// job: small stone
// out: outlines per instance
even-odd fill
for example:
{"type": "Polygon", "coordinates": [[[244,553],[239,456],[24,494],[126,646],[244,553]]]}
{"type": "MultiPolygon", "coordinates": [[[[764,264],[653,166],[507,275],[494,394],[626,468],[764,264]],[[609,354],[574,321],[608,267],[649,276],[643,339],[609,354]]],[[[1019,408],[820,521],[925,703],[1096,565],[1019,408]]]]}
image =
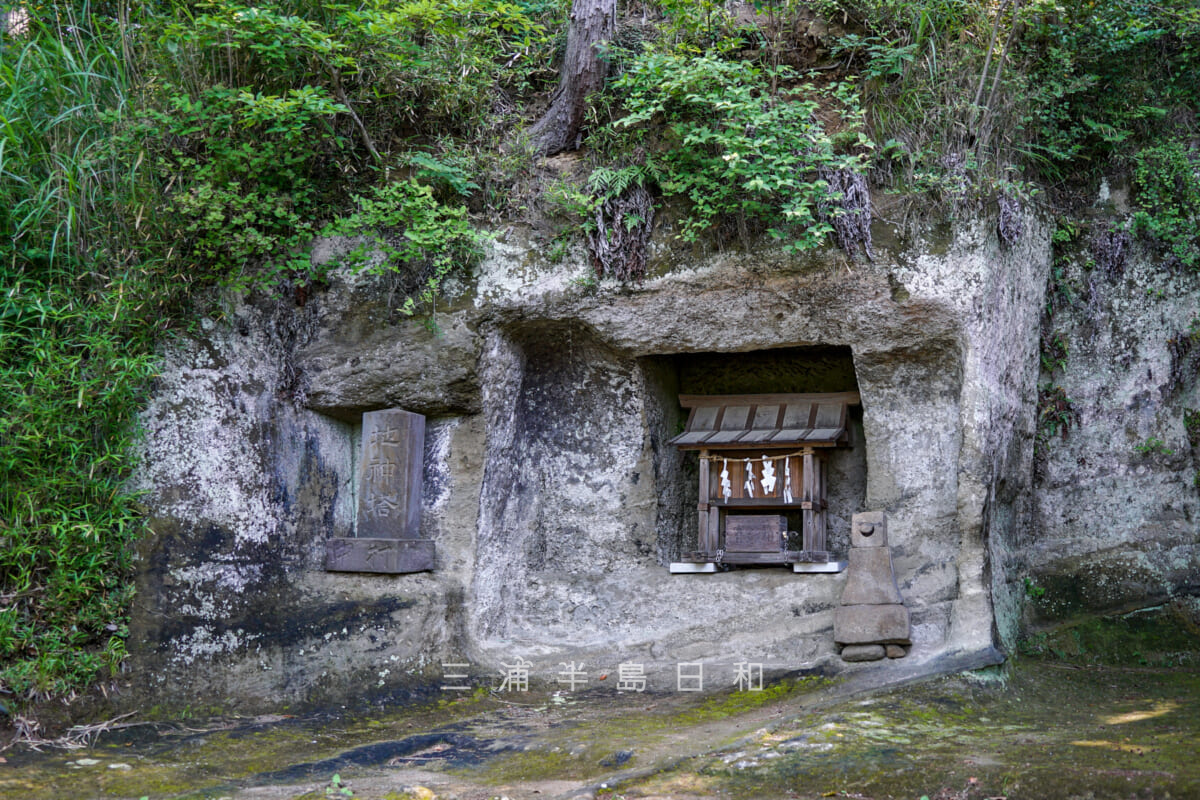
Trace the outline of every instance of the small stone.
{"type": "Polygon", "coordinates": [[[873,661],[883,659],[886,651],[883,645],[875,644],[869,645],[849,645],[843,648],[841,656],[844,661],[850,662],[873,661]]]}
{"type": "Polygon", "coordinates": [[[886,654],[888,658],[893,659],[902,658],[907,655],[908,650],[904,646],[893,644],[888,644],[886,647],[886,654]]]}
{"type": "Polygon", "coordinates": [[[97,759],[91,758],[80,758],[75,761],[76,764],[80,766],[93,766],[98,764],[101,762],[97,759]]]}
{"type": "Polygon", "coordinates": [[[600,761],[600,765],[606,767],[618,767],[622,766],[631,760],[634,754],[632,750],[620,750],[600,761]]]}
{"type": "Polygon", "coordinates": [[[131,770],[132,766],[126,763],[117,762],[108,764],[108,769],[115,770],[131,770]]]}

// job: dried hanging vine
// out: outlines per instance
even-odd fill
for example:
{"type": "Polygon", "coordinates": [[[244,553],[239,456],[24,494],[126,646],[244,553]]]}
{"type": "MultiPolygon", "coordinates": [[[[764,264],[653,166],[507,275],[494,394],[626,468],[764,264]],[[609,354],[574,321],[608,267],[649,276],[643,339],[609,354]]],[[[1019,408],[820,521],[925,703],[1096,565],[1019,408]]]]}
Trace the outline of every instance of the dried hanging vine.
{"type": "Polygon", "coordinates": [[[833,235],[838,246],[853,257],[860,252],[869,260],[873,260],[872,243],[870,226],[871,219],[869,189],[864,175],[853,170],[821,168],[819,177],[827,183],[831,199],[821,204],[821,215],[834,229],[833,235]]]}
{"type": "Polygon", "coordinates": [[[587,240],[595,271],[599,278],[612,277],[624,282],[639,282],[645,278],[647,249],[653,222],[653,199],[643,185],[631,185],[618,195],[598,198],[595,208],[594,226],[587,231],[587,240]]]}
{"type": "Polygon", "coordinates": [[[1003,191],[997,198],[999,211],[998,222],[998,232],[1000,239],[1004,246],[1011,247],[1017,243],[1024,231],[1024,226],[1021,211],[1020,201],[1012,195],[1003,191]]]}
{"type": "Polygon", "coordinates": [[[1122,229],[1114,228],[1097,233],[1090,242],[1090,251],[1098,269],[1110,281],[1116,281],[1124,275],[1125,260],[1131,240],[1128,232],[1122,229]]]}

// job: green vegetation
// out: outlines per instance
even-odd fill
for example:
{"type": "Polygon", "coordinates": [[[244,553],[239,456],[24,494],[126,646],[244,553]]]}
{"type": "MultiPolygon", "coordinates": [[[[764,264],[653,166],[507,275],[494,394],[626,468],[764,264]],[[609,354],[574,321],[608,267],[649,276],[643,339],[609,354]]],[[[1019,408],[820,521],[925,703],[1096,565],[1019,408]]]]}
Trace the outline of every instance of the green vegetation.
{"type": "Polygon", "coordinates": [[[401,290],[406,297],[400,310],[411,315],[419,308],[432,308],[444,280],[458,268],[472,263],[478,255],[482,237],[469,225],[465,208],[444,206],[437,201],[431,188],[411,179],[371,188],[369,196],[355,198],[358,210],[324,228],[322,235],[358,236],[361,242],[348,256],[347,262],[370,274],[394,274],[402,280],[401,290]]]}
{"type": "Polygon", "coordinates": [[[326,797],[353,797],[354,793],[342,780],[339,774],[335,773],[332,777],[329,785],[325,790],[326,797]]]}
{"type": "MultiPolygon", "coordinates": [[[[311,267],[307,249],[314,235],[356,232],[368,227],[393,244],[373,268],[403,275],[411,292],[405,312],[428,306],[453,266],[466,267],[477,254],[477,240],[464,227],[463,195],[478,187],[461,168],[413,145],[436,135],[446,139],[478,132],[485,125],[488,102],[498,79],[495,59],[533,47],[540,27],[516,5],[465,0],[457,3],[368,4],[356,9],[334,4],[277,3],[266,7],[201,3],[196,14],[179,5],[168,18],[146,20],[158,33],[157,40],[142,36],[142,105],[118,121],[114,146],[127,158],[144,160],[148,207],[135,210],[158,222],[159,229],[147,232],[142,250],[157,254],[165,242],[179,243],[172,255],[199,269],[196,280],[242,289],[303,285],[322,279],[311,267]]],[[[505,79],[523,80],[525,71],[513,69],[505,79]]]]}
{"type": "Polygon", "coordinates": [[[714,49],[698,55],[684,51],[660,52],[648,48],[628,60],[625,73],[613,84],[626,114],[612,123],[614,130],[627,132],[608,145],[624,152],[643,145],[648,152],[646,173],[655,181],[664,197],[687,197],[689,212],[682,225],[682,238],[689,242],[728,219],[744,232],[751,221],[767,227],[767,232],[796,250],[819,246],[834,229],[821,208],[836,199],[822,174],[839,170],[862,171],[871,143],[861,128],[862,116],[852,84],[830,85],[820,92],[811,84],[798,82],[798,75],[788,67],[766,68],[745,61],[728,59],[714,49]],[[817,118],[818,110],[836,116],[841,130],[834,132],[817,118]]]}
{"type": "Polygon", "coordinates": [[[1050,334],[1042,336],[1040,355],[1041,367],[1044,372],[1050,375],[1065,369],[1069,354],[1068,344],[1062,333],[1057,331],[1050,334]]]}
{"type": "Polygon", "coordinates": [[[1050,384],[1044,384],[1039,389],[1038,426],[1036,445],[1039,450],[1044,450],[1055,437],[1065,440],[1072,426],[1078,424],[1078,413],[1063,388],[1050,384]]]}
{"type": "Polygon", "coordinates": [[[1133,216],[1133,229],[1157,241],[1166,249],[1171,260],[1193,268],[1200,268],[1200,242],[1194,234],[1200,217],[1200,158],[1181,141],[1169,140],[1163,143],[1140,151],[1134,157],[1133,181],[1140,208],[1133,216]]]}
{"type": "Polygon", "coordinates": [[[805,676],[793,678],[785,678],[757,689],[732,691],[714,695],[705,699],[703,703],[695,708],[679,713],[676,717],[677,724],[692,724],[721,719],[748,711],[786,698],[799,696],[829,688],[836,683],[833,679],[817,676],[805,676]]]}
{"type": "Polygon", "coordinates": [[[69,693],[112,672],[124,656],[128,605],[131,597],[129,544],[141,527],[137,497],[125,484],[134,463],[135,417],[153,369],[154,321],[163,301],[158,263],[133,259],[119,246],[123,232],[105,207],[128,194],[131,166],[106,157],[103,114],[126,103],[129,80],[120,51],[77,19],[67,17],[70,32],[35,24],[26,41],[6,43],[0,66],[0,209],[0,473],[0,692],[20,698],[69,693]]]}
{"type": "Polygon", "coordinates": [[[3,38],[0,146],[0,546],[0,692],[18,701],[74,693],[113,673],[124,656],[131,596],[131,542],[143,531],[142,510],[128,480],[136,464],[137,414],[155,370],[154,347],[171,326],[189,325],[210,287],[277,292],[323,279],[311,266],[307,248],[315,234],[359,234],[372,253],[351,256],[358,267],[394,276],[406,314],[431,308],[442,281],[477,258],[482,240],[468,222],[463,196],[480,188],[461,164],[436,156],[444,137],[481,135],[497,86],[534,85],[542,28],[522,5],[476,2],[348,7],[334,4],[152,4],[133,11],[83,4],[30,4],[30,29],[3,38]]]}
{"type": "MultiPolygon", "coordinates": [[[[695,794],[736,798],[781,797],[793,793],[803,797],[1068,797],[1084,785],[1098,797],[1126,797],[1136,792],[1151,796],[1177,792],[1179,786],[1195,787],[1193,705],[1187,703],[1197,679],[1193,671],[1097,668],[1082,670],[1039,662],[1025,662],[1010,670],[1005,682],[983,680],[978,673],[937,680],[848,703],[834,710],[808,715],[775,729],[772,736],[680,765],[675,774],[680,789],[689,785],[679,779],[688,774],[707,778],[706,783],[691,783],[695,794]]],[[[671,774],[633,780],[629,795],[672,795],[671,774]]]]}
{"type": "Polygon", "coordinates": [[[1029,635],[1020,642],[1019,648],[1023,655],[1078,663],[1167,667],[1195,664],[1200,650],[1200,627],[1197,623],[1196,605],[1185,600],[1175,600],[1162,606],[1119,616],[1096,618],[1029,635]]]}
{"type": "Polygon", "coordinates": [[[1160,455],[1169,456],[1174,454],[1173,450],[1169,448],[1163,440],[1156,437],[1150,437],[1135,447],[1136,451],[1143,456],[1156,455],[1160,455]]]}
{"type": "Polygon", "coordinates": [[[907,155],[910,178],[926,174],[941,180],[957,172],[980,188],[1017,174],[1053,187],[1090,182],[1105,169],[1135,161],[1144,150],[1186,142],[1187,132],[1194,129],[1198,94],[1196,47],[1200,36],[1200,15],[1192,3],[1112,0],[1065,4],[1042,0],[1001,4],[867,0],[857,3],[824,3],[849,14],[866,29],[867,35],[842,38],[842,54],[863,70],[875,133],[900,140],[907,155]]]}

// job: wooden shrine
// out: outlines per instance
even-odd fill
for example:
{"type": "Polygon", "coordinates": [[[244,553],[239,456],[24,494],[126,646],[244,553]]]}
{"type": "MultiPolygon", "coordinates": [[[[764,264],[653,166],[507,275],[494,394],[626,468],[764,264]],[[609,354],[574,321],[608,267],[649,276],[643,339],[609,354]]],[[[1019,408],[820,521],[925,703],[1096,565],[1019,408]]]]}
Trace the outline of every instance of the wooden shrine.
{"type": "Polygon", "coordinates": [[[822,564],[830,560],[826,545],[827,456],[834,447],[848,446],[847,407],[861,403],[858,392],[818,394],[724,395],[720,396],[680,395],[680,405],[690,410],[686,429],[668,442],[683,450],[699,450],[698,548],[682,560],[696,564],[789,565],[822,564]],[[787,513],[800,517],[800,531],[789,530],[787,513]]]}

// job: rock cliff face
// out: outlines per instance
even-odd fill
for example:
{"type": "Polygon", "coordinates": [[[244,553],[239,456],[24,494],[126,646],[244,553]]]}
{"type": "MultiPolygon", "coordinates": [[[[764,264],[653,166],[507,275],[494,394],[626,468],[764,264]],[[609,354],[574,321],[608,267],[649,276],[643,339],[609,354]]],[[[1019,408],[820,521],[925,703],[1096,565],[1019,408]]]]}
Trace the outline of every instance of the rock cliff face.
{"type": "Polygon", "coordinates": [[[1180,595],[1200,593],[1200,454],[1193,448],[1200,435],[1200,417],[1189,440],[1185,419],[1200,406],[1200,275],[1171,267],[1139,243],[1102,235],[1064,250],[1055,287],[1061,305],[1047,325],[1047,336],[1061,341],[1060,362],[1043,370],[1042,383],[1061,387],[1075,416],[1066,437],[1049,441],[1039,450],[1035,489],[1035,523],[1023,545],[1036,597],[1030,609],[1032,624],[1051,623],[1089,613],[1119,613],[1158,604],[1180,595]]]}
{"type": "Polygon", "coordinates": [[[1023,238],[1006,248],[986,225],[879,252],[874,263],[852,263],[834,251],[797,259],[772,252],[728,253],[690,260],[659,252],[660,274],[639,286],[593,285],[582,262],[549,265],[518,232],[496,243],[469,287],[430,324],[399,317],[383,286],[345,275],[302,308],[244,303],[171,347],[146,420],[144,484],[155,533],[143,546],[131,681],[163,704],[210,696],[215,704],[248,708],[341,702],[439,684],[445,662],[464,663],[485,683],[519,657],[531,662],[530,680],[553,683],[568,663],[583,664],[592,682],[626,661],[643,664],[652,689],[674,690],[679,662],[703,662],[706,687],[730,684],[737,662],[761,662],[766,670],[898,669],[894,662],[847,666],[835,654],[831,625],[845,575],[795,574],[784,568],[741,569],[710,575],[669,575],[666,564],[695,543],[696,461],[665,443],[682,425],[679,392],[860,391],[862,404],[848,447],[830,462],[830,543],[835,555],[844,558],[852,513],[886,510],[896,578],[911,615],[913,648],[903,669],[932,671],[948,656],[967,653],[987,660],[1014,643],[1027,573],[1073,575],[1063,564],[1082,556],[1085,571],[1118,560],[1154,572],[1155,591],[1177,591],[1196,553],[1195,494],[1183,500],[1187,450],[1172,427],[1176,456],[1112,462],[1113,431],[1132,424],[1133,439],[1157,429],[1152,410],[1122,422],[1129,408],[1195,405],[1194,391],[1143,386],[1147,342],[1182,325],[1183,307],[1172,303],[1154,332],[1121,329],[1118,308],[1102,334],[1071,328],[1104,370],[1081,358],[1067,375],[1085,419],[1063,446],[1054,443],[1035,487],[1033,458],[1037,408],[1039,327],[1051,258],[1048,230],[1030,218],[1023,238]],[[325,572],[324,540],[352,533],[356,425],[363,411],[397,406],[427,416],[422,535],[436,540],[438,567],[432,572],[393,576],[325,572]],[[1109,360],[1107,338],[1132,352],[1128,363],[1109,360]],[[1092,516],[1105,512],[1106,533],[1097,537],[1092,516]],[[1147,476],[1136,488],[1122,480],[1141,469],[1147,476]]]}

